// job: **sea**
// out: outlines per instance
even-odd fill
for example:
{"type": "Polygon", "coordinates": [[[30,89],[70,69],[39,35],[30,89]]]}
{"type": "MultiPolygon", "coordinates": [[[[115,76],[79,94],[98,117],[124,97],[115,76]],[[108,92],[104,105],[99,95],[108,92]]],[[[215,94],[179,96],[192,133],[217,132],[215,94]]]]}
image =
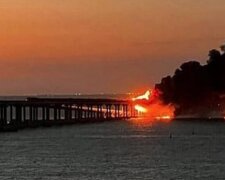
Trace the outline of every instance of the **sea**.
{"type": "Polygon", "coordinates": [[[214,121],[188,120],[184,121],[178,120],[173,120],[169,122],[163,122],[140,118],[127,120],[66,126],[45,128],[26,129],[15,132],[0,133],[0,180],[33,180],[114,180],[153,180],[200,179],[225,179],[225,122],[221,121],[214,121]]]}
{"type": "Polygon", "coordinates": [[[135,179],[145,180],[152,179],[225,179],[225,122],[183,121],[159,122],[137,119],[132,120],[108,122],[89,124],[46,128],[28,129],[15,132],[0,134],[0,179],[22,179],[29,180],[33,179],[70,180],[76,179],[81,180],[122,179],[120,180],[135,179]]]}

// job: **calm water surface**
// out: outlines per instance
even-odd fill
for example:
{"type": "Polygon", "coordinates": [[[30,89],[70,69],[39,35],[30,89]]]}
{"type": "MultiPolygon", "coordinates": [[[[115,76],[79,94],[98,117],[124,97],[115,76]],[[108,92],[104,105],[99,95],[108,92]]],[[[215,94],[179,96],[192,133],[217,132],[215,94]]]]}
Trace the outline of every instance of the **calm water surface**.
{"type": "Polygon", "coordinates": [[[6,133],[0,134],[0,179],[46,179],[59,180],[88,179],[92,180],[99,179],[160,179],[225,179],[225,122],[217,122],[213,123],[201,122],[179,122],[175,121],[170,123],[140,123],[136,120],[130,121],[114,122],[47,128],[43,128],[20,131],[16,133],[6,133]]]}

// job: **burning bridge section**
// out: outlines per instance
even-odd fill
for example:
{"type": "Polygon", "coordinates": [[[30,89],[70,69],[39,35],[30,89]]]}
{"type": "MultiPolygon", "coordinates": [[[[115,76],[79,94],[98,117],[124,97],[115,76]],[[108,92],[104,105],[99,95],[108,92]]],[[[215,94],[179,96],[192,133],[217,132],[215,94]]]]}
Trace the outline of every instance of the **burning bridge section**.
{"type": "Polygon", "coordinates": [[[141,118],[146,117],[150,119],[161,120],[171,120],[173,117],[173,107],[168,105],[163,105],[160,100],[159,92],[156,90],[148,90],[145,94],[140,96],[125,100],[111,99],[67,99],[59,98],[61,99],[51,98],[28,98],[22,101],[0,101],[0,131],[16,131],[20,129],[27,128],[31,128],[43,126],[48,126],[69,124],[82,123],[86,123],[107,121],[118,120],[123,120],[135,118],[141,118]]]}
{"type": "Polygon", "coordinates": [[[133,101],[135,105],[134,104],[135,109],[138,113],[138,117],[143,116],[151,120],[169,121],[173,119],[174,117],[174,113],[175,109],[173,105],[172,104],[168,104],[166,105],[160,100],[161,95],[160,91],[156,89],[151,89],[147,91],[146,90],[145,94],[132,98],[132,102],[133,101]]]}

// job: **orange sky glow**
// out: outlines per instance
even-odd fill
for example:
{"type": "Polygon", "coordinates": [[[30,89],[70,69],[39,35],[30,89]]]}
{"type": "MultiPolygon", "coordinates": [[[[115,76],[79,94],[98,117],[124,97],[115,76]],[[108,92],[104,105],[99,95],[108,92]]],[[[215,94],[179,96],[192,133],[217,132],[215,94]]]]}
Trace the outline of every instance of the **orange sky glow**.
{"type": "Polygon", "coordinates": [[[58,93],[62,94],[80,92],[84,93],[117,92],[129,92],[142,87],[152,86],[164,76],[173,73],[180,63],[192,59],[199,59],[203,64],[210,49],[219,47],[225,40],[225,30],[224,13],[225,1],[221,0],[214,1],[210,0],[113,0],[19,0],[0,0],[0,65],[1,71],[0,80],[1,84],[0,95],[19,94],[39,94],[58,93]]]}

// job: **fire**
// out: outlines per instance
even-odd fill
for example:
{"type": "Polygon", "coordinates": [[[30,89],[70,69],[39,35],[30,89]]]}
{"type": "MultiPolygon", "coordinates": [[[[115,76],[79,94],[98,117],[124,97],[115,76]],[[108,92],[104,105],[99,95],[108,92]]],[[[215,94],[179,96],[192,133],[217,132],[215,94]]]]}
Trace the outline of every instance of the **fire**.
{"type": "Polygon", "coordinates": [[[135,109],[138,113],[138,115],[145,115],[143,116],[150,118],[148,119],[153,119],[163,121],[170,121],[174,116],[174,111],[175,109],[173,105],[165,105],[160,99],[160,92],[156,91],[158,90],[152,89],[154,90],[150,90],[146,91],[146,93],[140,96],[131,99],[138,104],[134,105],[135,109]]]}
{"type": "Polygon", "coordinates": [[[165,115],[167,116],[161,116],[155,117],[155,120],[163,122],[169,122],[174,118],[169,115],[165,115]]]}
{"type": "Polygon", "coordinates": [[[152,91],[148,90],[149,91],[145,91],[147,92],[143,95],[133,98],[132,99],[133,101],[140,100],[149,100],[152,93],[152,91]]]}
{"type": "Polygon", "coordinates": [[[171,119],[171,116],[167,115],[168,116],[163,116],[159,117],[161,116],[155,118],[158,119],[160,120],[161,119],[166,119],[164,120],[169,119],[167,120],[171,119]]]}
{"type": "Polygon", "coordinates": [[[135,105],[135,110],[139,111],[137,112],[140,113],[146,113],[147,111],[147,109],[139,105],[135,105]]]}

